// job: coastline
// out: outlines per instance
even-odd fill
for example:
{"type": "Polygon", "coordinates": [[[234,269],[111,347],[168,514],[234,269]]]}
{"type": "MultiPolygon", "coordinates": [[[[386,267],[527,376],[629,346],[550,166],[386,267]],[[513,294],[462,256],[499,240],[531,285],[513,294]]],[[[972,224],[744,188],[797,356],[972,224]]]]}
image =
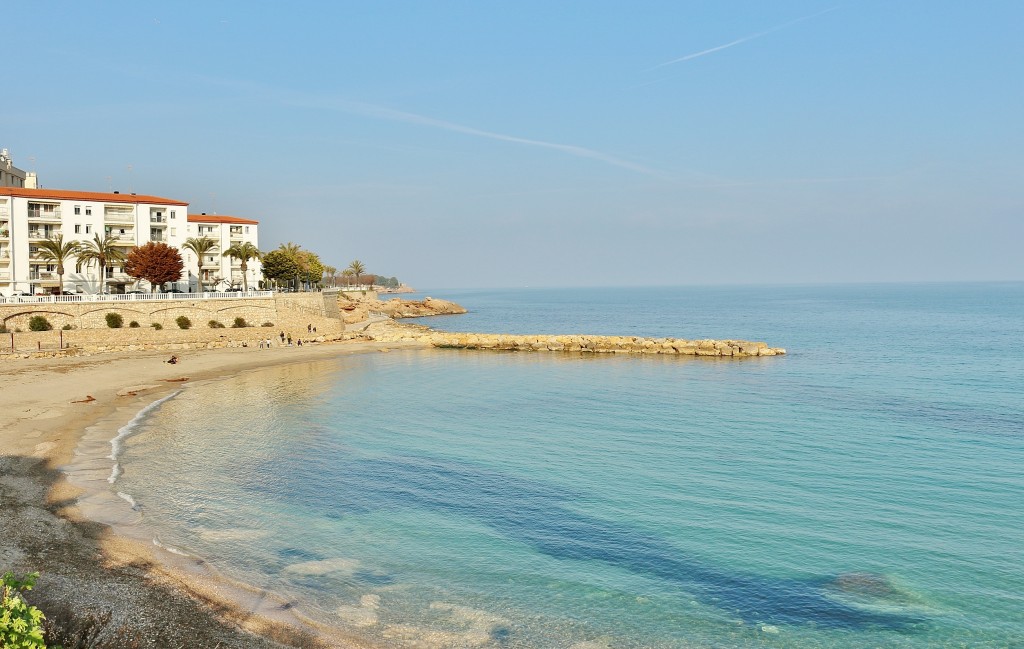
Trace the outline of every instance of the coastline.
{"type": "MultiPolygon", "coordinates": [[[[268,594],[224,579],[199,559],[176,556],[140,539],[127,537],[85,514],[91,503],[77,500],[88,492],[61,471],[74,461],[76,449],[93,427],[95,442],[110,448],[110,440],[142,410],[180,390],[185,376],[188,382],[212,380],[267,366],[307,362],[410,345],[368,342],[347,342],[265,350],[254,348],[228,348],[179,353],[181,364],[165,364],[166,351],[111,353],[97,357],[25,359],[10,365],[10,385],[0,392],[0,406],[8,415],[0,425],[0,493],[6,514],[0,518],[0,566],[18,573],[40,571],[37,588],[27,597],[70,635],[92,632],[105,642],[98,646],[367,647],[365,643],[332,630],[330,641],[317,631],[316,624],[268,594]]],[[[105,483],[112,463],[108,460],[105,467],[96,467],[105,483]]],[[[121,510],[131,516],[130,503],[120,502],[121,510]]]]}
{"type": "Polygon", "coordinates": [[[324,627],[275,594],[229,579],[201,560],[165,547],[146,533],[130,495],[110,492],[110,478],[117,478],[116,450],[111,454],[112,441],[126,433],[134,420],[182,390],[184,385],[208,382],[267,367],[331,359],[344,355],[403,348],[461,348],[494,350],[631,353],[706,356],[753,356],[785,354],[762,343],[717,341],[705,350],[688,341],[603,337],[508,336],[451,334],[391,321],[368,323],[365,338],[267,349],[231,345],[192,349],[174,347],[180,363],[169,366],[167,349],[125,349],[81,356],[57,354],[27,355],[4,365],[13,371],[0,403],[9,417],[0,423],[0,500],[11,515],[0,518],[0,569],[42,573],[35,591],[27,597],[71,636],[80,628],[101,638],[100,647],[218,646],[223,647],[373,647],[360,638],[348,637],[341,626],[324,627]]]}

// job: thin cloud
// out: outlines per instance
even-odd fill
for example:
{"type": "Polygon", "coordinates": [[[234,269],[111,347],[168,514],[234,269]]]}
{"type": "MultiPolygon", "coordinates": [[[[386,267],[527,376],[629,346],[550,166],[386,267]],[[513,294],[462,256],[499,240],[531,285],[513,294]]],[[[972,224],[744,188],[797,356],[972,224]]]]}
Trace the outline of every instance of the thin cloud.
{"type": "Polygon", "coordinates": [[[581,158],[589,159],[662,179],[670,179],[669,175],[661,171],[599,151],[579,146],[527,138],[494,132],[372,104],[324,96],[289,92],[256,83],[222,79],[203,75],[193,77],[208,83],[238,88],[259,93],[269,100],[288,105],[343,112],[371,118],[412,124],[455,132],[477,137],[517,144],[548,149],[581,158]]]}
{"type": "Polygon", "coordinates": [[[342,100],[328,101],[327,106],[346,112],[373,118],[419,125],[500,141],[554,150],[577,157],[595,160],[643,174],[661,177],[665,177],[662,173],[651,168],[598,151],[579,146],[531,139],[489,131],[416,114],[365,103],[342,100]]]}
{"type": "Polygon", "coordinates": [[[833,11],[840,7],[836,6],[805,16],[801,17],[761,32],[737,39],[724,44],[697,52],[692,53],[657,65],[650,68],[646,71],[652,71],[660,68],[694,59],[727,49],[743,43],[748,42],[799,23],[833,11]]]}

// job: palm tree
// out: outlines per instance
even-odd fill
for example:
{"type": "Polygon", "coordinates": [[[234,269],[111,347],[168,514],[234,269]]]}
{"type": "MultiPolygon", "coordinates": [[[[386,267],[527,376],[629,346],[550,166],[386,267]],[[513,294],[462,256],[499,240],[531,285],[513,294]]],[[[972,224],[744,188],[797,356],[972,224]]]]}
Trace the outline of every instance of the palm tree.
{"type": "Polygon", "coordinates": [[[106,271],[107,265],[116,262],[123,263],[126,259],[126,255],[122,249],[115,245],[117,238],[109,233],[101,239],[99,233],[95,233],[93,240],[87,242],[81,246],[77,254],[79,260],[88,263],[95,261],[98,263],[100,272],[100,293],[106,292],[106,271]]]}
{"type": "Polygon", "coordinates": [[[354,277],[354,273],[351,268],[347,268],[342,271],[341,275],[343,278],[346,286],[351,287],[351,278],[354,277]]]}
{"type": "Polygon", "coordinates": [[[63,276],[65,272],[65,260],[77,256],[80,251],[80,243],[76,241],[70,241],[66,243],[63,240],[63,234],[59,234],[54,238],[48,238],[38,244],[39,253],[46,260],[56,262],[59,281],[58,294],[63,294],[63,276]]]}
{"type": "Polygon", "coordinates": [[[348,269],[351,270],[356,279],[357,286],[360,285],[360,276],[366,269],[364,265],[361,261],[357,259],[351,262],[348,269]]]}
{"type": "Polygon", "coordinates": [[[336,283],[337,268],[330,266],[324,266],[324,274],[329,278],[331,282],[331,286],[334,287],[336,283]]]}
{"type": "Polygon", "coordinates": [[[301,246],[291,242],[280,244],[277,250],[284,254],[288,258],[294,261],[297,268],[297,272],[294,281],[294,286],[295,290],[299,290],[299,276],[305,273],[307,269],[301,246]]]}
{"type": "Polygon", "coordinates": [[[235,243],[221,254],[224,256],[229,256],[235,259],[239,259],[241,263],[241,268],[244,290],[248,292],[247,275],[246,273],[248,268],[247,262],[251,259],[260,259],[262,253],[258,249],[255,245],[250,242],[235,243]]]}
{"type": "Polygon", "coordinates": [[[192,252],[197,256],[197,275],[199,282],[201,292],[205,290],[202,280],[202,271],[203,257],[217,247],[217,242],[211,238],[205,237],[191,237],[186,240],[182,247],[183,248],[192,252]]]}

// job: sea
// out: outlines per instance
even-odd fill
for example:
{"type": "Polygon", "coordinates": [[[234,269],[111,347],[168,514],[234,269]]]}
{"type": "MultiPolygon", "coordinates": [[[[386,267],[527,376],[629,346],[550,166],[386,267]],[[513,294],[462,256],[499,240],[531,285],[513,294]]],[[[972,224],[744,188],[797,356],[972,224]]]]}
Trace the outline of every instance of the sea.
{"type": "Polygon", "coordinates": [[[525,334],[589,334],[756,340],[787,349],[786,356],[739,359],[565,353],[398,349],[270,368],[191,385],[141,414],[116,437],[110,489],[141,516],[136,524],[169,552],[200,559],[226,577],[273,593],[302,614],[381,647],[651,648],[1024,648],[1024,282],[720,287],[434,290],[428,295],[460,302],[470,313],[415,321],[441,330],[525,334]]]}

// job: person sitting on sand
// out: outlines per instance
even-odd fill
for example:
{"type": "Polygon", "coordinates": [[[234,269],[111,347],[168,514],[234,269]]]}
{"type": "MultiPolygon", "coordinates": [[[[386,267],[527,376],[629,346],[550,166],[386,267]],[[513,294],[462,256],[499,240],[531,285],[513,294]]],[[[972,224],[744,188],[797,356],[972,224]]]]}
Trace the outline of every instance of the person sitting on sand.
{"type": "Polygon", "coordinates": [[[177,356],[173,355],[165,362],[171,364],[176,364],[179,362],[177,356]]]}

